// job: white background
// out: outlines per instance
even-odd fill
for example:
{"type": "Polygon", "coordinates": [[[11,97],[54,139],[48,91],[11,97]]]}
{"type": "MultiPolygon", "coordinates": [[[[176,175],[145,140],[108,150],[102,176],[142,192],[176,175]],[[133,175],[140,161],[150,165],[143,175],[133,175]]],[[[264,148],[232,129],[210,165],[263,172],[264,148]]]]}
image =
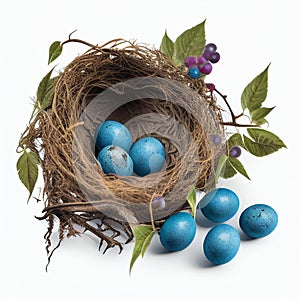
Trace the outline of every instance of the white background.
{"type": "MultiPolygon", "coordinates": [[[[298,1],[256,1],[201,0],[195,1],[73,1],[10,1],[1,3],[0,20],[1,53],[0,57],[1,115],[1,152],[0,261],[0,299],[212,299],[299,299],[299,152],[297,148],[299,140],[299,28],[298,1]],[[247,169],[252,181],[239,177],[222,182],[222,186],[234,189],[240,197],[241,205],[238,216],[245,207],[255,203],[265,203],[274,207],[279,215],[279,225],[272,235],[260,240],[242,241],[240,251],[233,261],[223,266],[211,267],[203,257],[202,243],[208,228],[198,225],[198,234],[193,244],[183,252],[165,254],[157,239],[153,242],[143,260],[139,259],[134,267],[132,275],[128,273],[132,244],[119,256],[115,248],[104,256],[97,251],[98,241],[90,235],[66,240],[54,256],[48,273],[45,272],[46,257],[43,236],[46,230],[46,222],[37,221],[33,215],[41,215],[42,204],[37,205],[34,200],[26,204],[27,192],[18,179],[15,167],[17,157],[15,150],[20,134],[26,126],[32,107],[30,97],[34,96],[38,82],[47,71],[48,47],[55,40],[64,40],[73,29],[78,29],[76,37],[100,44],[114,38],[134,39],[158,47],[165,29],[173,39],[184,30],[206,20],[207,41],[218,44],[222,58],[207,80],[215,83],[219,89],[228,95],[234,109],[238,112],[241,92],[248,82],[271,62],[267,106],[277,105],[269,117],[270,129],[283,139],[289,147],[266,158],[255,158],[243,153],[242,160],[247,169]]],[[[60,69],[86,48],[74,45],[66,45],[63,56],[58,61],[60,69]]],[[[238,225],[235,218],[230,224],[238,225]]],[[[38,188],[34,194],[38,196],[38,188]]]]}

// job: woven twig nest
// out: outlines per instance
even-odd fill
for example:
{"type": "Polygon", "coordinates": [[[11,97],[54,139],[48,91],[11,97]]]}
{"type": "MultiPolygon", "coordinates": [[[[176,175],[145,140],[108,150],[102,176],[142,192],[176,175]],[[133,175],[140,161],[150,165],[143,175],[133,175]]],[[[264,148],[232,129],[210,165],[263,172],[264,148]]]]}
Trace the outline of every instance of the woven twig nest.
{"type": "Polygon", "coordinates": [[[213,136],[223,136],[220,111],[202,79],[196,80],[190,78],[185,68],[177,68],[159,51],[124,41],[118,40],[101,47],[95,46],[73,60],[59,76],[56,84],[54,99],[50,108],[40,112],[39,122],[31,125],[28,135],[28,140],[34,143],[38,138],[41,142],[41,165],[43,170],[44,184],[45,206],[43,219],[48,219],[49,229],[46,235],[49,250],[51,237],[55,216],[60,220],[60,241],[66,235],[76,235],[78,231],[76,224],[91,232],[107,243],[106,249],[116,246],[123,247],[117,237],[124,231],[130,241],[132,234],[129,225],[155,222],[159,227],[159,222],[178,211],[188,208],[186,196],[191,185],[203,191],[210,189],[214,184],[214,171],[219,157],[223,151],[224,143],[213,143],[213,136]],[[122,177],[104,174],[96,158],[94,137],[97,126],[105,120],[115,120],[125,124],[132,134],[134,141],[145,136],[156,136],[163,144],[167,154],[166,164],[162,171],[142,177],[134,176],[122,177]],[[167,205],[163,208],[152,208],[150,203],[155,195],[163,196],[167,205]]]}

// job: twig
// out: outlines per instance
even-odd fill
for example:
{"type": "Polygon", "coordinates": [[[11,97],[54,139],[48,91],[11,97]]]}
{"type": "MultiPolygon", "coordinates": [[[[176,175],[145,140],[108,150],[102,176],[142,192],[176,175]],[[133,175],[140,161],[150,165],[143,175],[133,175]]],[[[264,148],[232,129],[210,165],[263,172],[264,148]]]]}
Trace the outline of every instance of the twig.
{"type": "Polygon", "coordinates": [[[235,115],[227,99],[227,95],[224,95],[219,91],[215,88],[214,90],[224,101],[229,110],[231,117],[232,121],[228,122],[221,122],[222,125],[232,126],[239,127],[258,127],[257,125],[253,124],[241,124],[236,122],[236,120],[244,115],[243,112],[238,115],[235,115]]]}
{"type": "Polygon", "coordinates": [[[154,232],[155,231],[157,230],[154,223],[153,212],[152,204],[155,197],[161,196],[158,194],[154,193],[151,198],[150,202],[149,203],[149,209],[151,220],[151,224],[154,232]]]}
{"type": "Polygon", "coordinates": [[[113,40],[101,46],[97,45],[94,45],[83,40],[74,38],[71,38],[72,34],[76,32],[78,30],[74,30],[74,31],[70,33],[67,40],[61,43],[61,46],[65,45],[65,44],[74,42],[77,43],[83,44],[93,49],[95,49],[103,51],[103,48],[107,46],[108,44],[115,43],[115,47],[116,46],[118,42],[122,42],[123,40],[119,38],[113,40]]]}
{"type": "Polygon", "coordinates": [[[68,43],[73,42],[79,43],[83,44],[92,48],[98,48],[98,46],[92,44],[82,40],[78,39],[70,39],[69,37],[69,39],[63,42],[62,42],[61,46],[62,46],[68,43]]]}
{"type": "Polygon", "coordinates": [[[237,119],[241,117],[244,116],[244,113],[243,112],[238,115],[234,117],[237,119]]]}
{"type": "Polygon", "coordinates": [[[253,124],[240,124],[234,121],[235,122],[221,122],[222,125],[228,126],[243,127],[258,127],[257,125],[253,124]]]}
{"type": "Polygon", "coordinates": [[[228,101],[227,100],[227,95],[224,95],[221,93],[215,88],[215,92],[223,99],[229,110],[232,118],[233,123],[235,121],[236,117],[231,108],[228,101]]]}

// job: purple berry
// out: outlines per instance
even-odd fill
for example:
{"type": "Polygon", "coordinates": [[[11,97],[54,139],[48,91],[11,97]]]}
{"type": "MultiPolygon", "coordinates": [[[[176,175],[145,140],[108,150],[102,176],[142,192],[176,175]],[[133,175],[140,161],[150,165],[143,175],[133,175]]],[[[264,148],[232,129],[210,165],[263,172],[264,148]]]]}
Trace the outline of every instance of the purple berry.
{"type": "Polygon", "coordinates": [[[165,204],[166,206],[164,198],[160,196],[158,196],[154,198],[152,202],[152,207],[155,208],[161,208],[161,209],[165,208],[165,204]]]}
{"type": "Polygon", "coordinates": [[[204,50],[202,54],[202,57],[207,60],[209,60],[209,59],[213,53],[209,52],[211,51],[204,50]]]}
{"type": "Polygon", "coordinates": [[[217,47],[214,43],[210,43],[206,45],[204,49],[206,50],[204,51],[209,51],[212,55],[217,49],[217,47]]]}
{"type": "Polygon", "coordinates": [[[199,79],[201,74],[198,68],[199,67],[195,67],[190,69],[189,68],[188,75],[194,79],[199,79]]]}
{"type": "Polygon", "coordinates": [[[219,135],[214,135],[212,138],[213,142],[215,145],[219,145],[221,143],[222,139],[219,135]]]}
{"type": "Polygon", "coordinates": [[[202,56],[199,56],[198,59],[198,66],[201,66],[205,64],[206,62],[207,64],[207,60],[202,56]]]}
{"type": "Polygon", "coordinates": [[[209,61],[213,63],[217,63],[220,59],[220,54],[217,52],[216,52],[210,56],[209,61]]]}
{"type": "Polygon", "coordinates": [[[215,44],[211,43],[209,44],[207,44],[204,49],[203,52],[202,56],[206,59],[209,60],[212,55],[216,52],[217,46],[215,44]]]}
{"type": "Polygon", "coordinates": [[[213,92],[215,89],[215,85],[211,83],[207,83],[206,86],[209,90],[211,92],[213,92]]]}
{"type": "Polygon", "coordinates": [[[199,71],[204,74],[207,75],[211,73],[212,69],[212,66],[209,62],[205,64],[200,67],[199,66],[199,71]]]}
{"type": "Polygon", "coordinates": [[[241,154],[241,152],[242,152],[240,147],[238,146],[233,146],[230,150],[230,156],[234,158],[238,158],[241,154]]]}
{"type": "Polygon", "coordinates": [[[198,60],[197,57],[191,56],[187,57],[186,57],[184,61],[185,65],[189,68],[190,68],[194,65],[197,65],[198,64],[198,60]]]}

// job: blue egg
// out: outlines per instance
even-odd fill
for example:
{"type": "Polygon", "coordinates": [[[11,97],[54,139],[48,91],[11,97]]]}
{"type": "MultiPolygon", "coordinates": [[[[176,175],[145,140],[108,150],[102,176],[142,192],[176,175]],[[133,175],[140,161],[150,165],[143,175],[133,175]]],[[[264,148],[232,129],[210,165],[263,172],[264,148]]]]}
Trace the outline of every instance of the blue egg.
{"type": "Polygon", "coordinates": [[[118,146],[122,148],[128,153],[132,145],[132,138],[131,134],[127,128],[122,124],[118,122],[114,121],[105,121],[98,126],[95,136],[96,136],[96,147],[100,150],[106,146],[111,145],[113,145],[118,146]]]}
{"type": "Polygon", "coordinates": [[[159,172],[162,168],[165,162],[166,156],[165,150],[163,145],[158,139],[151,137],[146,137],[141,139],[134,143],[129,153],[133,161],[134,165],[134,171],[137,175],[141,176],[145,176],[149,174],[159,172]]]}
{"type": "Polygon", "coordinates": [[[241,228],[249,237],[256,238],[261,238],[266,236],[270,234],[276,227],[278,223],[278,216],[275,210],[271,207],[267,205],[263,204],[256,204],[251,206],[244,210],[240,217],[239,222],[241,228]]]}
{"type": "Polygon", "coordinates": [[[201,209],[204,216],[211,221],[217,223],[225,222],[234,216],[238,210],[239,206],[239,199],[237,195],[231,190],[226,188],[218,188],[211,191],[204,196],[197,206],[197,210],[201,209]]]}
{"type": "Polygon", "coordinates": [[[240,245],[240,238],[239,234],[237,230],[231,226],[226,224],[219,224],[212,228],[207,234],[204,241],[203,247],[204,253],[207,259],[212,263],[216,265],[224,264],[232,260],[237,253],[239,249],[240,245]]]}
{"type": "Polygon", "coordinates": [[[194,219],[191,214],[184,212],[180,212],[175,214],[168,218],[162,226],[160,230],[160,240],[162,244],[167,250],[172,251],[180,251],[186,248],[190,245],[194,238],[196,233],[196,223],[194,219]]]}
{"type": "Polygon", "coordinates": [[[133,173],[133,164],[132,160],[126,151],[121,148],[117,146],[111,145],[105,147],[99,152],[98,156],[98,160],[104,173],[107,174],[115,174],[121,176],[131,176],[133,173]]]}

